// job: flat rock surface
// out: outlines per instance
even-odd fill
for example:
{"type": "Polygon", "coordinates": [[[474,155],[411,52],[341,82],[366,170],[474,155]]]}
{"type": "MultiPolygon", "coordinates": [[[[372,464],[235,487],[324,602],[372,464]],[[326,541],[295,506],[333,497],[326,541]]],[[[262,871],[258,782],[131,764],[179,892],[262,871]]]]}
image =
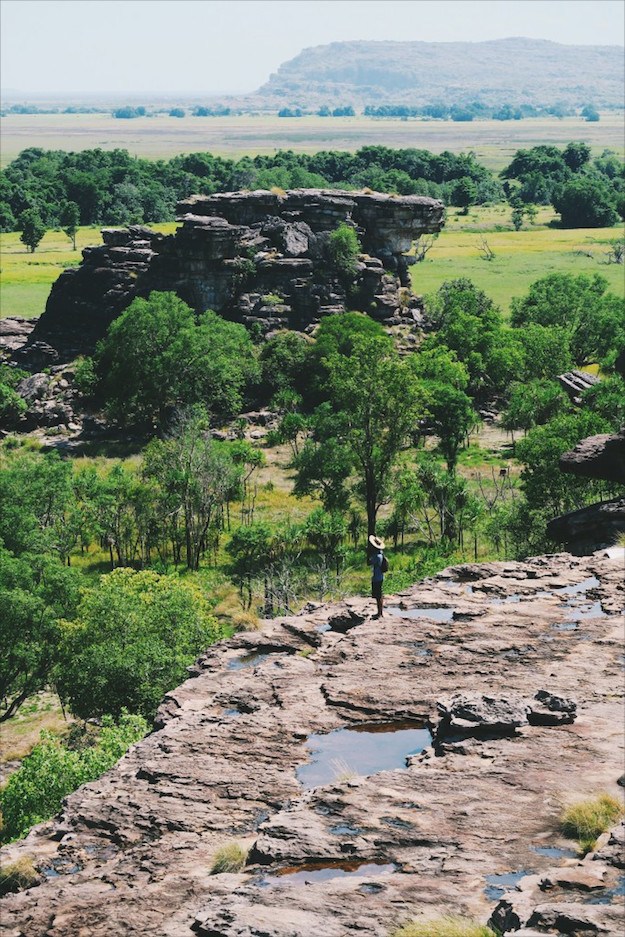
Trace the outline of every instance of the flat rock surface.
{"type": "Polygon", "coordinates": [[[603,791],[622,797],[617,781],[623,770],[623,557],[555,555],[532,560],[455,567],[388,600],[384,619],[373,619],[371,600],[355,599],[333,606],[312,606],[301,615],[264,622],[261,631],[240,634],[210,649],[191,670],[193,676],[165,698],[157,719],[158,728],[101,778],[68,797],[61,815],[3,851],[6,862],[27,854],[45,877],[41,885],[3,899],[1,932],[12,937],[96,937],[130,935],[180,937],[196,932],[211,937],[386,937],[408,919],[445,913],[468,914],[486,922],[514,881],[530,875],[518,924],[528,933],[559,933],[559,923],[582,919],[595,934],[617,934],[623,927],[618,863],[609,858],[623,840],[612,834],[594,870],[572,858],[554,859],[549,849],[574,846],[557,832],[562,805],[603,791]],[[571,723],[531,726],[524,718],[490,719],[494,699],[499,712],[524,713],[539,691],[576,704],[571,723]],[[471,732],[471,719],[457,738],[446,733],[433,749],[428,743],[448,702],[462,693],[489,724],[487,733],[471,732]],[[247,867],[235,874],[209,874],[216,850],[234,841],[250,849],[247,867]]]}

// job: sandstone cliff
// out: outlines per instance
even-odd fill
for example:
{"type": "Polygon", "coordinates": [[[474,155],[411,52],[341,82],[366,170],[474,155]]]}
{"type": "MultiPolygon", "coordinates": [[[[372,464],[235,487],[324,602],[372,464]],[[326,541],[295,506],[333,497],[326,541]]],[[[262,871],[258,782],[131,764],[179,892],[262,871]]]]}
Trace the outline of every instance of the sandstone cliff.
{"type": "Polygon", "coordinates": [[[443,203],[430,198],[328,190],[293,190],[282,194],[268,191],[224,193],[211,196],[194,196],[179,203],[177,209],[182,225],[173,236],[163,236],[141,226],[103,230],[103,246],[84,249],[82,266],[66,270],[54,284],[45,309],[25,347],[17,355],[23,359],[46,352],[46,345],[63,357],[91,350],[113,319],[127,307],[135,296],[145,296],[154,290],[173,290],[199,312],[208,308],[266,334],[278,328],[311,329],[323,315],[358,308],[390,326],[405,323],[412,327],[420,320],[420,305],[409,288],[408,265],[414,259],[405,254],[422,234],[438,232],[443,225],[443,203]],[[342,222],[354,226],[364,248],[354,276],[346,279],[334,273],[328,254],[328,237],[342,222]]]}
{"type": "Polygon", "coordinates": [[[2,900],[2,933],[16,937],[182,936],[194,932],[210,937],[384,937],[405,920],[449,912],[495,921],[505,933],[615,935],[622,932],[622,829],[602,837],[595,853],[581,863],[557,831],[561,804],[605,790],[618,796],[617,780],[623,769],[622,702],[623,550],[580,558],[562,554],[528,560],[453,567],[391,599],[384,619],[372,620],[370,600],[354,599],[340,605],[308,607],[301,615],[264,622],[261,631],[240,634],[210,649],[191,669],[191,677],[163,701],[155,730],[104,776],[68,797],[61,815],[4,851],[7,860],[30,855],[41,873],[40,885],[2,900]],[[217,847],[235,842],[250,848],[247,866],[239,873],[210,874],[217,847]]]}

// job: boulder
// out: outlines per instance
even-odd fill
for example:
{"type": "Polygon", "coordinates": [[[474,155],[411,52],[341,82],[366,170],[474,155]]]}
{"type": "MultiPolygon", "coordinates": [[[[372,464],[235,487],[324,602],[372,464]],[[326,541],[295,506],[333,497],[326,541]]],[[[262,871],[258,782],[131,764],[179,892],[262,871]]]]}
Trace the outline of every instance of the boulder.
{"type": "Polygon", "coordinates": [[[485,738],[498,738],[515,735],[518,728],[528,723],[529,707],[525,701],[479,695],[456,694],[450,700],[437,702],[437,707],[440,718],[436,731],[436,741],[448,739],[472,737],[485,738]]]}
{"type": "Polygon", "coordinates": [[[618,434],[602,434],[586,438],[581,441],[571,450],[563,454],[560,458],[559,465],[561,470],[575,475],[625,484],[625,427],[618,434]]]}
{"type": "Polygon", "coordinates": [[[532,725],[555,725],[572,723],[575,719],[577,714],[577,704],[573,701],[540,689],[535,695],[534,699],[529,703],[528,722],[532,725]]]}

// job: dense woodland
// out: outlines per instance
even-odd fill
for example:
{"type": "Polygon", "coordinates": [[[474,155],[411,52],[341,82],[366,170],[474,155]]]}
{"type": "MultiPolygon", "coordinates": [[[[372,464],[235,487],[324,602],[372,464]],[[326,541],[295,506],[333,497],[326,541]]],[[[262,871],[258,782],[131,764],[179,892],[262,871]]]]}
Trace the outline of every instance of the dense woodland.
{"type": "Polygon", "coordinates": [[[176,201],[194,194],[208,194],[239,189],[321,187],[353,189],[367,187],[377,191],[407,195],[424,195],[442,199],[446,204],[467,209],[471,205],[507,201],[521,209],[534,205],[554,205],[564,227],[602,227],[614,224],[625,215],[625,171],[621,160],[609,151],[593,159],[588,144],[571,142],[565,149],[547,145],[519,151],[497,178],[471,155],[447,153],[434,154],[424,150],[366,146],[356,152],[322,151],[311,155],[282,151],[270,156],[245,157],[236,160],[200,153],[153,161],[132,157],[126,150],[87,150],[77,153],[27,148],[0,175],[0,231],[24,230],[25,222],[47,228],[66,227],[68,218],[78,225],[161,222],[174,219],[176,201]]]}
{"type": "MultiPolygon", "coordinates": [[[[510,319],[468,279],[451,280],[426,302],[429,331],[415,351],[401,355],[383,327],[359,311],[324,318],[314,337],[284,331],[257,345],[245,328],[208,311],[198,316],[173,293],[157,293],[135,301],[112,325],[92,356],[75,363],[75,380],[85,406],[137,442],[132,459],[73,459],[43,452],[17,434],[7,436],[0,450],[0,721],[12,719],[36,692],[52,686],[73,716],[102,722],[101,733],[79,730],[67,745],[45,738],[0,794],[7,840],[56,810],[64,793],[98,773],[148,726],[165,691],[185,678],[185,667],[211,642],[264,616],[293,612],[307,599],[323,600],[363,588],[366,580],[366,534],[384,535],[389,545],[389,593],[457,560],[529,555],[552,548],[545,531],[548,518],[616,493],[616,487],[558,473],[558,456],[586,435],[618,429],[625,418],[625,384],[613,367],[625,340],[625,310],[602,276],[552,274],[513,300],[510,319]],[[472,453],[467,444],[485,409],[496,409],[515,446],[509,466],[486,475],[467,472],[472,453]],[[271,480],[260,491],[258,476],[275,446],[286,452],[294,496],[305,506],[302,519],[258,510],[263,496],[274,492],[271,480]],[[561,389],[556,376],[571,367],[599,366],[603,379],[575,405],[561,389]],[[267,406],[277,415],[277,423],[261,446],[245,438],[244,411],[267,406]],[[217,595],[230,589],[230,614],[217,614],[217,595]],[[219,442],[212,433],[226,425],[236,438],[219,442]]],[[[497,180],[472,158],[369,146],[356,153],[289,154],[233,161],[201,154],[153,163],[99,150],[76,154],[27,150],[2,174],[3,218],[10,229],[24,211],[35,212],[47,226],[62,224],[59,207],[74,203],[81,223],[116,223],[171,218],[175,199],[193,193],[252,186],[361,186],[442,196],[462,205],[501,198],[504,192],[520,206],[551,201],[572,224],[581,203],[596,213],[606,199],[599,225],[615,222],[623,200],[622,164],[609,154],[594,160],[583,143],[562,150],[547,146],[519,152],[497,180]]],[[[25,405],[15,389],[23,374],[11,365],[0,366],[0,417],[16,431],[25,405]]],[[[334,237],[344,276],[355,266],[360,247],[352,228],[334,237]]]]}

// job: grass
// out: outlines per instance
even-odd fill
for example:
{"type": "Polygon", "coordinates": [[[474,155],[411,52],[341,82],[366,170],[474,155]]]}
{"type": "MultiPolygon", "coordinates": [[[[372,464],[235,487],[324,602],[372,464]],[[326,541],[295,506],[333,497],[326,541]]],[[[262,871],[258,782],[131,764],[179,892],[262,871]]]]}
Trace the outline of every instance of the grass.
{"type": "Polygon", "coordinates": [[[116,119],[107,114],[8,115],[2,118],[2,166],[6,165],[28,146],[76,151],[98,147],[107,150],[123,147],[133,155],[151,159],[170,158],[181,153],[208,151],[218,155],[236,158],[244,155],[271,154],[280,148],[309,153],[329,149],[353,151],[365,145],[383,145],[391,147],[413,147],[440,153],[445,150],[461,153],[474,152],[478,160],[494,171],[499,171],[510,162],[516,150],[543,144],[564,146],[572,140],[588,142],[594,155],[599,155],[607,147],[623,155],[623,113],[602,113],[599,123],[587,122],[578,117],[543,117],[512,121],[475,120],[471,122],[424,120],[379,119],[359,116],[351,118],[279,118],[275,115],[249,115],[179,119],[164,115],[126,120],[116,119]]]}
{"type": "Polygon", "coordinates": [[[469,919],[455,916],[441,916],[441,917],[420,921],[409,922],[391,933],[391,937],[496,937],[495,932],[485,925],[479,924],[469,919]]]}
{"type": "MultiPolygon", "coordinates": [[[[623,226],[595,229],[559,229],[542,222],[518,232],[511,229],[509,205],[474,209],[463,221],[455,214],[440,235],[424,260],[411,268],[413,289],[420,295],[434,293],[444,281],[464,277],[469,278],[505,312],[509,311],[511,298],[525,295],[533,282],[552,273],[602,275],[608,280],[609,290],[620,296],[625,295],[625,285],[622,265],[606,263],[606,256],[610,242],[622,236],[623,226]],[[483,236],[496,255],[493,261],[484,260],[478,245],[483,236]]],[[[547,223],[550,216],[546,211],[537,217],[547,223]]]]}
{"type": "Polygon", "coordinates": [[[34,865],[30,857],[24,856],[12,863],[6,865],[0,868],[0,896],[23,890],[38,884],[41,878],[34,865]]]}
{"type": "MultiPolygon", "coordinates": [[[[44,236],[35,253],[31,253],[21,242],[18,232],[0,234],[0,260],[1,268],[0,301],[0,318],[15,316],[26,318],[37,318],[44,310],[52,285],[66,268],[80,264],[82,248],[101,244],[100,226],[80,227],[77,234],[77,250],[73,251],[71,241],[60,231],[50,230],[44,236]]],[[[175,222],[152,226],[156,230],[170,234],[176,227],[175,222]]]]}
{"type": "Polygon", "coordinates": [[[625,812],[622,804],[614,797],[604,792],[594,798],[572,804],[563,811],[560,820],[560,827],[565,836],[578,840],[580,853],[584,855],[592,851],[599,836],[610,828],[625,812]]]}
{"type": "Polygon", "coordinates": [[[241,871],[244,867],[247,859],[248,850],[243,848],[239,843],[233,843],[222,847],[215,854],[211,868],[211,874],[234,873],[241,871]]]}
{"type": "Polygon", "coordinates": [[[64,718],[59,699],[55,693],[44,691],[32,697],[22,705],[15,715],[1,725],[2,745],[0,752],[0,766],[23,759],[40,740],[41,731],[46,730],[58,735],[64,734],[70,725],[64,718]]]}

